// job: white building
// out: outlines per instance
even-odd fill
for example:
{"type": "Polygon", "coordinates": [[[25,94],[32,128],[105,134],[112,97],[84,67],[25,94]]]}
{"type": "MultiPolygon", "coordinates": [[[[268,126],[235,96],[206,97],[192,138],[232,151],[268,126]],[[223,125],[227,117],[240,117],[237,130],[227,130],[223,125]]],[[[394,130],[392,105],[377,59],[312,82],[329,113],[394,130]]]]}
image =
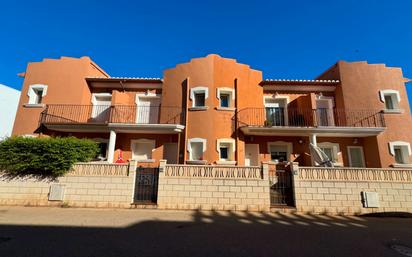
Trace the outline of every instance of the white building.
{"type": "Polygon", "coordinates": [[[11,135],[14,123],[16,113],[19,101],[20,95],[20,91],[17,90],[4,85],[0,84],[0,139],[7,137],[11,135]]]}

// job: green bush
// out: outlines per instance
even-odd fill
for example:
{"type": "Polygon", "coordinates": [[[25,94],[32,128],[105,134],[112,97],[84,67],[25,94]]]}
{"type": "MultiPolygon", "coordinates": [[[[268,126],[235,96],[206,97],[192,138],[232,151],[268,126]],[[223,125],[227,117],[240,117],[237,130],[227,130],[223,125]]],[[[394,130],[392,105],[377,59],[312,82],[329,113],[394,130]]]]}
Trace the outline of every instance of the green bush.
{"type": "Polygon", "coordinates": [[[89,161],[98,155],[98,146],[96,142],[86,139],[80,139],[72,137],[58,138],[35,138],[13,137],[0,142],[0,170],[4,170],[11,174],[36,174],[56,176],[63,175],[71,169],[74,163],[89,161]]]}

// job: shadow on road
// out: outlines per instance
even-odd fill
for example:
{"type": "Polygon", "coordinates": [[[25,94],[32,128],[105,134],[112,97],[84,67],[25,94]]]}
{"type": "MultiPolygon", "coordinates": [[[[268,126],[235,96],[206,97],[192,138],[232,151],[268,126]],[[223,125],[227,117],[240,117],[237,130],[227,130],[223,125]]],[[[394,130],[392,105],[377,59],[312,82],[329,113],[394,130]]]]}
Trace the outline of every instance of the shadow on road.
{"type": "Polygon", "coordinates": [[[8,257],[17,256],[74,256],[78,257],[89,256],[103,257],[108,256],[118,257],[127,256],[211,256],[215,257],[224,256],[248,257],[257,256],[393,256],[400,255],[388,247],[388,243],[394,241],[412,245],[412,223],[405,219],[386,219],[364,218],[343,216],[258,213],[246,212],[210,212],[194,211],[189,221],[170,221],[154,220],[139,222],[123,228],[48,226],[0,225],[0,256],[8,257]]]}

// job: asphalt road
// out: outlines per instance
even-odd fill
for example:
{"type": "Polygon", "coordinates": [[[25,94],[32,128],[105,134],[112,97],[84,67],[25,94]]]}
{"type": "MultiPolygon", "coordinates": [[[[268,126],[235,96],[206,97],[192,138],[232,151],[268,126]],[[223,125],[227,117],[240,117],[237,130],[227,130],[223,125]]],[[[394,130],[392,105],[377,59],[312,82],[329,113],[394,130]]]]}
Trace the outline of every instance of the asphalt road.
{"type": "Polygon", "coordinates": [[[27,207],[0,207],[0,257],[27,256],[33,257],[44,256],[74,256],[78,257],[89,256],[103,257],[110,256],[116,257],[129,256],[191,256],[211,256],[215,257],[224,256],[248,257],[259,256],[363,256],[405,256],[392,249],[393,244],[412,248],[412,218],[373,218],[287,214],[236,212],[171,211],[149,210],[117,210],[27,207]]]}

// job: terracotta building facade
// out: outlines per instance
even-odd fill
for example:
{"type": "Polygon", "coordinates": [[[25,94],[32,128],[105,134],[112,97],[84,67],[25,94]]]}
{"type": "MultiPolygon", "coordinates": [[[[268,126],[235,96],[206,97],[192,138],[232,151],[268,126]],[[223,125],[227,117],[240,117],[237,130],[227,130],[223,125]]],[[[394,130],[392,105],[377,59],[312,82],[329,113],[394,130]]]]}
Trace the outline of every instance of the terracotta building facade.
{"type": "Polygon", "coordinates": [[[120,158],[127,160],[134,159],[145,165],[158,165],[159,160],[166,159],[170,164],[259,166],[262,161],[296,161],[301,166],[318,165],[310,153],[310,144],[318,146],[336,166],[353,167],[411,167],[412,122],[405,84],[409,80],[404,78],[401,69],[363,62],[338,62],[314,80],[294,80],[272,79],[263,80],[262,73],[234,60],[212,54],[202,58],[197,58],[163,71],[163,78],[137,78],[111,77],[88,57],[76,58],[45,59],[40,62],[29,63],[25,73],[23,86],[12,135],[39,136],[72,136],[92,139],[100,143],[101,152],[98,158],[102,161],[115,162],[120,158]]]}

